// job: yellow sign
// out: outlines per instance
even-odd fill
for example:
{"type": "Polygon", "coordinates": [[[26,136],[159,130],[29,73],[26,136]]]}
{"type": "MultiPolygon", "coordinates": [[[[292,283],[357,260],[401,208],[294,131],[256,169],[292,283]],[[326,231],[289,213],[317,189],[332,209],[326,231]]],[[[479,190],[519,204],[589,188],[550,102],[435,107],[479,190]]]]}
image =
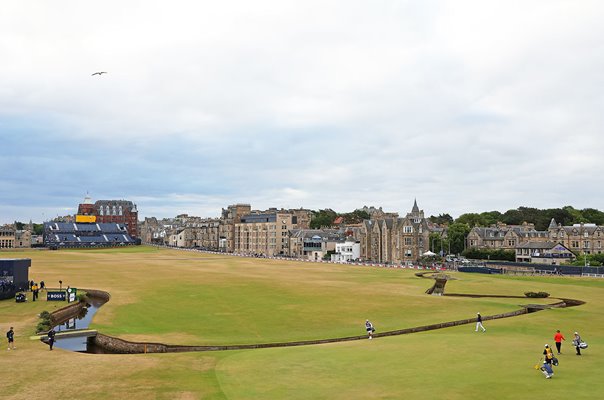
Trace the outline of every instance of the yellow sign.
{"type": "Polygon", "coordinates": [[[76,222],[79,223],[95,223],[96,221],[96,216],[82,215],[76,215],[76,222]]]}

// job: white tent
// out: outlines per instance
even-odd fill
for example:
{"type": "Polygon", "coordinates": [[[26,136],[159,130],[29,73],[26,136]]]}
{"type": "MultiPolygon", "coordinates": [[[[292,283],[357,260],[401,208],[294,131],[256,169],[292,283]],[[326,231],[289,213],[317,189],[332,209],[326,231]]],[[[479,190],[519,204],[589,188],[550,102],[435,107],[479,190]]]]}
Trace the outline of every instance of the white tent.
{"type": "Polygon", "coordinates": [[[430,251],[427,251],[422,254],[424,256],[435,256],[436,254],[430,251]]]}

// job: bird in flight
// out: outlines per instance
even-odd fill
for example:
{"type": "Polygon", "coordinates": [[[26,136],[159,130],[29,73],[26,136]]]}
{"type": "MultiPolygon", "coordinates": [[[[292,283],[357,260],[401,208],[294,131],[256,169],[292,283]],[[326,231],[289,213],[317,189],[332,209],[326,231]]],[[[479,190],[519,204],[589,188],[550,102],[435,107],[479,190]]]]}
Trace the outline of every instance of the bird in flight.
{"type": "Polygon", "coordinates": [[[98,75],[106,74],[108,72],[102,71],[98,72],[96,72],[91,75],[91,76],[98,75]]]}

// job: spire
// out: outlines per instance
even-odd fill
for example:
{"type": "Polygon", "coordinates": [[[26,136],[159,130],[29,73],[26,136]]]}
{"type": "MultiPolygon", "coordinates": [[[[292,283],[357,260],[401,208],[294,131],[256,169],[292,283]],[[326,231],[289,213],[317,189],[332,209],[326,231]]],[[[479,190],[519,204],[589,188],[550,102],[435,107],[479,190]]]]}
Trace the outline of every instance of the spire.
{"type": "Polygon", "coordinates": [[[416,199],[414,199],[414,204],[412,209],[412,213],[417,214],[415,213],[419,213],[419,210],[416,199]]]}
{"type": "Polygon", "coordinates": [[[552,218],[550,223],[549,225],[549,229],[555,229],[557,228],[557,224],[554,218],[552,218]]]}

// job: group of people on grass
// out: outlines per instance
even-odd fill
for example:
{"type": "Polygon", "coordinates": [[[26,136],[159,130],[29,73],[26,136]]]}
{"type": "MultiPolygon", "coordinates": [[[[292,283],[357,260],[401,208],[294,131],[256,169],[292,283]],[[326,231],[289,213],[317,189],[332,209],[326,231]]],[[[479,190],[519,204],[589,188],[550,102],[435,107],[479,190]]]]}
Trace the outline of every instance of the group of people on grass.
{"type": "Polygon", "coordinates": [[[41,281],[39,284],[32,280],[29,282],[30,290],[32,293],[32,300],[35,301],[38,299],[40,289],[41,290],[45,290],[45,282],[41,281]]]}
{"type": "MultiPolygon", "coordinates": [[[[15,335],[13,327],[9,327],[11,328],[6,332],[7,343],[8,341],[8,346],[7,351],[14,350],[16,350],[16,347],[14,343],[14,335],[15,335]]],[[[56,333],[53,329],[49,330],[47,335],[48,337],[47,343],[49,344],[50,348],[50,350],[53,350],[53,346],[55,342],[55,337],[56,333]]]]}
{"type": "MultiPolygon", "coordinates": [[[[550,379],[554,375],[553,366],[558,366],[558,359],[554,356],[552,348],[546,343],[543,352],[543,365],[539,368],[542,372],[546,379],[550,379]]],[[[576,350],[576,355],[581,356],[581,349],[586,347],[586,346],[578,332],[574,331],[573,345],[576,350]]],[[[558,355],[562,354],[561,349],[562,343],[565,339],[564,335],[558,329],[554,336],[554,341],[556,346],[557,354],[558,355]]]]}
{"type": "MultiPolygon", "coordinates": [[[[538,368],[543,372],[546,379],[551,379],[554,373],[553,370],[553,366],[558,366],[558,359],[555,357],[551,347],[546,343],[543,353],[544,358],[543,365],[538,368]]],[[[587,347],[578,332],[574,332],[573,345],[576,350],[576,355],[581,356],[581,349],[587,347]]],[[[554,336],[554,341],[556,346],[557,354],[561,354],[562,341],[566,339],[558,329],[554,336]]],[[[375,329],[372,323],[367,319],[365,323],[365,326],[368,337],[368,339],[372,339],[375,329]]],[[[476,319],[476,324],[475,333],[482,329],[482,332],[486,332],[486,328],[482,325],[482,316],[478,311],[476,319]]]]}

